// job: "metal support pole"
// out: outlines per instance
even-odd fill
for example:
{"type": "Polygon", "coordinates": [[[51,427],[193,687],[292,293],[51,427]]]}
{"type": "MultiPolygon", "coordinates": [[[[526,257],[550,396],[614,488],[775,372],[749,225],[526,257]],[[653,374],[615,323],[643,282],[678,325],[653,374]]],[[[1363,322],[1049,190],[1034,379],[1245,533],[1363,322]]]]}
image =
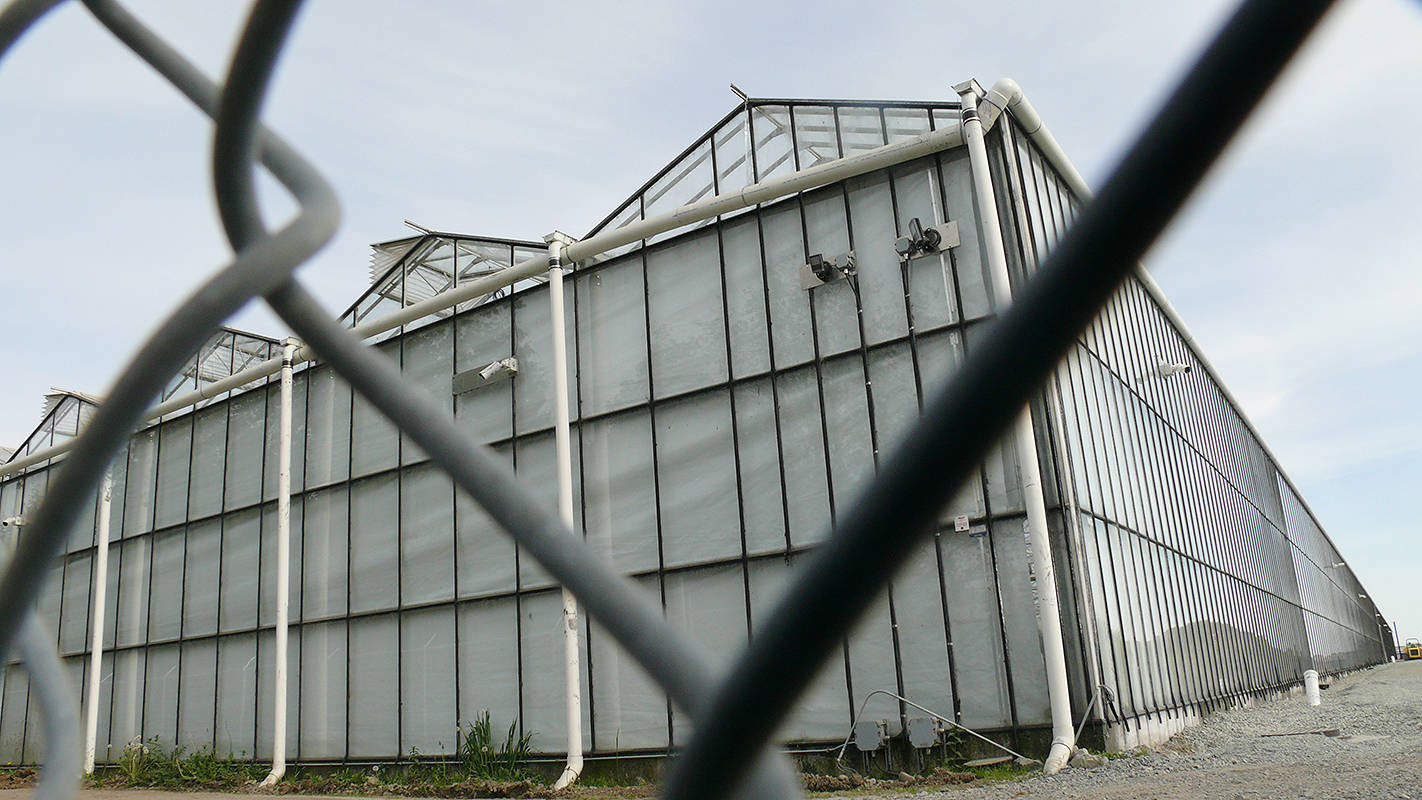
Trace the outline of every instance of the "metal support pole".
{"type": "Polygon", "coordinates": [[[97,517],[96,547],[93,588],[91,599],[92,613],[91,648],[88,683],[86,689],[85,712],[86,716],[85,729],[83,771],[85,775],[93,774],[95,765],[99,694],[99,686],[101,679],[103,634],[105,622],[105,610],[112,484],[111,473],[106,471],[102,484],[97,517]]]}
{"type": "MultiPolygon", "coordinates": [[[[564,308],[563,263],[564,248],[575,240],[556,231],[544,238],[549,244],[548,275],[553,353],[555,435],[558,505],[561,521],[572,530],[574,521],[573,511],[567,357],[564,308]]],[[[567,744],[568,752],[565,769],[553,786],[555,790],[563,789],[577,780],[584,765],[581,723],[581,693],[578,606],[574,594],[565,587],[562,591],[564,630],[567,744]]]]}
{"type": "MultiPolygon", "coordinates": [[[[1037,580],[1038,621],[1043,650],[1051,712],[1053,741],[1042,771],[1050,775],[1062,770],[1076,749],[1057,591],[1034,428],[1029,405],[1021,410],[1012,428],[1012,441],[1018,464],[1027,516],[1026,538],[1029,551],[1029,563],[1037,580]]],[[[997,313],[1001,315],[1012,302],[1010,279],[991,180],[982,126],[977,113],[981,90],[974,81],[955,86],[962,99],[962,130],[968,148],[979,221],[984,239],[984,249],[997,313]]]]}
{"type": "Polygon", "coordinates": [[[292,368],[298,342],[290,337],[283,344],[279,397],[280,401],[278,459],[277,515],[277,562],[276,601],[273,736],[273,761],[271,770],[260,785],[273,786],[284,776],[286,765],[286,734],[289,601],[290,507],[291,482],[292,368]]]}

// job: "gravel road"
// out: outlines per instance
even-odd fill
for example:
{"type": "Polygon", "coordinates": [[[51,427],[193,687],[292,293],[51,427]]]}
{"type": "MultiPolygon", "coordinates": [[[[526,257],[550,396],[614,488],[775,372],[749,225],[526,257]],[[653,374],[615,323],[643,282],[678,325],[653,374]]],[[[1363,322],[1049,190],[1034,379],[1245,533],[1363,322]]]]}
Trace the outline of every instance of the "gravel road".
{"type": "Polygon", "coordinates": [[[1323,705],[1313,709],[1300,694],[1217,715],[1206,724],[1182,733],[1158,750],[1130,758],[1116,759],[1094,769],[1073,768],[1053,777],[925,793],[919,796],[956,800],[991,798],[1115,799],[1134,798],[1168,800],[1287,798],[1422,798],[1422,661],[1381,666],[1335,680],[1322,694],[1323,705]],[[1336,738],[1322,735],[1264,736],[1260,734],[1312,731],[1337,728],[1336,738]]]}

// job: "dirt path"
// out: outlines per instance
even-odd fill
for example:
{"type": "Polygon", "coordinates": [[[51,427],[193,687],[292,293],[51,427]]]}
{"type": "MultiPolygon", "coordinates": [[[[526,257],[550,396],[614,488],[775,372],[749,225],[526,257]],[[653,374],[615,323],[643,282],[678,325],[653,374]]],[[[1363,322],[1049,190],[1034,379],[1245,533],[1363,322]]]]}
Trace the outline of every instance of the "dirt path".
{"type": "Polygon", "coordinates": [[[1323,705],[1312,709],[1302,696],[1285,698],[1215,716],[1208,724],[1182,733],[1160,750],[1131,758],[1114,760],[1094,770],[1071,769],[1057,776],[920,795],[948,800],[977,800],[981,798],[1051,798],[1057,800],[1134,798],[1164,800],[1291,798],[1422,798],[1422,662],[1389,664],[1339,679],[1322,693],[1323,705]],[[1336,738],[1317,734],[1265,737],[1260,734],[1321,730],[1338,729],[1336,738]]]}

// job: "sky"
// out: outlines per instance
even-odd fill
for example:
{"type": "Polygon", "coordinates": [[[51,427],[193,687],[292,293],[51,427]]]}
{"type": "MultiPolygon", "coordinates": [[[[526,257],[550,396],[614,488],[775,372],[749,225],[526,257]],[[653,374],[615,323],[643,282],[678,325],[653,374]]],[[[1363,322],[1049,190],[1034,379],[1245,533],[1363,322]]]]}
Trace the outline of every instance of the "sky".
{"type": "MultiPolygon", "coordinates": [[[[263,118],[327,174],[344,203],[341,232],[300,274],[336,315],[366,287],[369,243],[408,235],[402,219],[440,230],[538,240],[553,228],[581,235],[736,103],[729,82],[757,97],[953,99],[953,83],[1016,78],[1090,184],[1099,186],[1129,142],[1230,10],[1229,2],[930,2],[502,3],[309,0],[282,58],[263,118]]],[[[1349,0],[1337,8],[1145,262],[1382,611],[1407,636],[1422,636],[1422,555],[1415,516],[1422,475],[1422,283],[1418,182],[1422,180],[1422,5],[1404,0],[1349,0]]],[[[229,257],[211,196],[209,123],[102,30],[75,2],[47,16],[0,64],[0,271],[6,286],[0,326],[0,444],[17,445],[38,421],[43,394],[52,386],[101,393],[162,315],[229,257]]],[[[247,9],[227,1],[143,0],[131,8],[211,76],[224,71],[247,9]]],[[[255,304],[228,324],[279,337],[286,329],[255,304]]],[[[294,206],[267,181],[262,192],[269,224],[287,219],[294,206]]]]}

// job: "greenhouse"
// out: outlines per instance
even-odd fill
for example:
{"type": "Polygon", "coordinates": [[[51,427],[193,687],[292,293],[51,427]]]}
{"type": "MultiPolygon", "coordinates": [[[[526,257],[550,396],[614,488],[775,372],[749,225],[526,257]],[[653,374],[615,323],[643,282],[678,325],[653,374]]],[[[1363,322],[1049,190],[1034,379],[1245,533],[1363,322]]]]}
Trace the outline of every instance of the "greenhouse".
{"type": "MultiPolygon", "coordinates": [[[[547,266],[486,292],[491,277],[548,256],[550,242],[427,231],[373,246],[369,286],[340,317],[387,357],[555,506],[558,481],[555,329],[565,331],[574,530],[661,603],[667,617],[728,663],[923,408],[924,399],[983,339],[1004,299],[1030,277],[1087,198],[1076,172],[1018,105],[1006,112],[975,85],[964,90],[981,112],[988,171],[974,164],[960,102],[745,99],[581,240],[730,197],[744,203],[567,264],[564,319],[555,320],[547,266]],[[773,184],[790,190],[763,200],[752,190],[773,184]]],[[[1366,591],[1144,270],[1118,293],[1039,394],[1023,421],[942,511],[938,533],[914,554],[806,694],[781,738],[793,747],[836,745],[853,730],[862,750],[901,740],[924,748],[921,708],[1041,756],[1062,718],[1087,719],[1117,748],[1159,740],[1215,708],[1300,685],[1307,670],[1333,674],[1386,660],[1392,641],[1366,591]]],[[[413,444],[326,364],[298,359],[293,369],[285,758],[300,762],[369,762],[454,752],[457,732],[486,710],[497,726],[516,722],[550,758],[568,752],[565,622],[561,589],[413,444]]],[[[81,698],[97,697],[96,761],[111,762],[135,739],[265,761],[274,758],[276,690],[280,381],[283,340],[221,329],[172,382],[158,410],[111,467],[111,493],[95,495],[38,601],[81,698]],[[97,651],[99,684],[91,694],[90,660],[97,651]],[[95,587],[101,548],[107,579],[95,587]]],[[[582,748],[590,755],[664,755],[687,741],[688,719],[597,625],[577,619],[582,748]]],[[[56,389],[38,428],[9,455],[0,485],[0,515],[20,529],[100,397],[56,389]]],[[[0,694],[0,762],[31,763],[43,753],[22,665],[10,665],[0,694]]]]}

